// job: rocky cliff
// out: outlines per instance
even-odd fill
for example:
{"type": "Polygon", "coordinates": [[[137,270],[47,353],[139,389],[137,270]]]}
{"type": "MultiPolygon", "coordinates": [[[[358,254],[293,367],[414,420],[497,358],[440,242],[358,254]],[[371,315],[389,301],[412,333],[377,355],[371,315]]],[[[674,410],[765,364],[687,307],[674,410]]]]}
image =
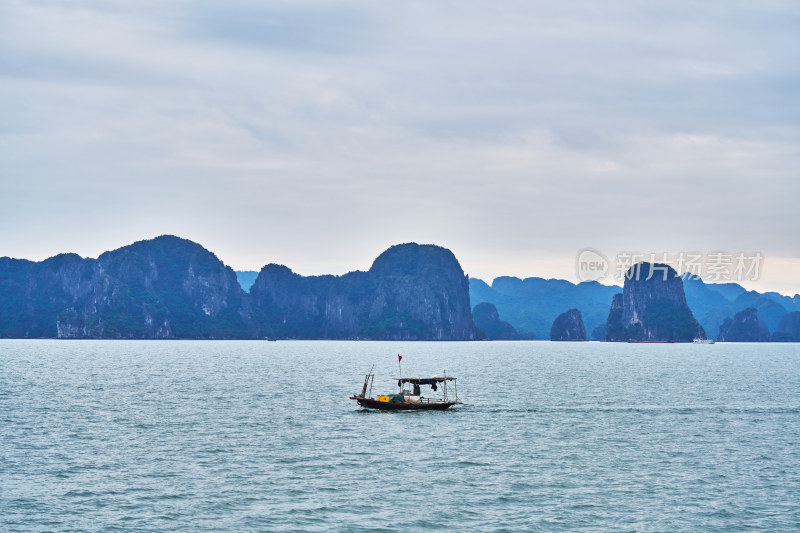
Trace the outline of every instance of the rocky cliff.
{"type": "Polygon", "coordinates": [[[570,309],[570,310],[558,316],[553,323],[550,333],[550,341],[586,341],[587,337],[581,313],[578,309],[570,309]]]}
{"type": "Polygon", "coordinates": [[[507,322],[500,320],[499,314],[494,304],[488,302],[484,302],[475,306],[472,312],[474,322],[477,328],[484,333],[489,340],[519,340],[520,336],[513,326],[507,322]]]}
{"type": "Polygon", "coordinates": [[[800,311],[794,311],[783,316],[771,338],[772,342],[800,342],[800,311]]]}
{"type": "Polygon", "coordinates": [[[152,240],[139,242],[104,254],[96,259],[84,259],[74,254],[62,254],[38,263],[8,259],[0,259],[0,337],[38,337],[79,338],[246,338],[258,336],[259,332],[247,301],[232,270],[224,265],[210,252],[190,241],[170,236],[163,236],[152,240]]]}
{"type": "Polygon", "coordinates": [[[201,245],[173,236],[162,236],[108,252],[95,259],[85,259],[73,254],[64,254],[39,262],[0,258],[0,337],[117,338],[143,339],[202,338],[260,338],[267,335],[288,338],[342,338],[460,340],[475,339],[476,331],[471,316],[467,279],[452,252],[438,246],[410,244],[394,246],[379,256],[368,272],[353,272],[344,276],[302,277],[279,265],[267,265],[259,274],[250,295],[241,289],[235,273],[201,245]]]}
{"type": "Polygon", "coordinates": [[[64,310],[85,301],[91,290],[91,279],[94,265],[94,261],[84,259],[74,254],[62,254],[40,262],[4,258],[0,259],[0,337],[25,338],[56,337],[58,330],[58,318],[64,310]]]}
{"type": "Polygon", "coordinates": [[[758,318],[757,308],[748,308],[735,314],[733,318],[727,317],[720,328],[718,340],[724,342],[763,342],[768,341],[770,337],[768,327],[765,323],[758,318]]]}
{"type": "Polygon", "coordinates": [[[626,274],[622,294],[614,295],[606,327],[606,341],[690,341],[694,338],[705,338],[705,332],[694,317],[686,302],[682,280],[670,266],[662,264],[642,262],[632,266],[626,274]]]}
{"type": "MultiPolygon", "coordinates": [[[[142,339],[203,338],[252,338],[260,336],[260,326],[253,314],[245,293],[241,289],[232,270],[224,265],[215,255],[196,243],[173,236],[162,236],[151,240],[141,241],[101,255],[96,260],[71,257],[62,261],[55,273],[62,291],[50,289],[49,294],[68,294],[69,298],[58,298],[61,308],[54,320],[55,334],[58,338],[121,338],[142,339]]],[[[31,286],[39,285],[44,277],[40,272],[27,280],[31,286]]],[[[32,294],[26,299],[33,302],[46,300],[32,294]]]]}
{"type": "Polygon", "coordinates": [[[410,243],[392,247],[380,255],[367,272],[354,272],[341,276],[299,276],[284,266],[271,264],[263,268],[250,292],[254,306],[266,317],[278,338],[313,338],[345,339],[350,338],[400,340],[472,340],[477,336],[470,312],[468,280],[452,252],[439,246],[410,243]]]}

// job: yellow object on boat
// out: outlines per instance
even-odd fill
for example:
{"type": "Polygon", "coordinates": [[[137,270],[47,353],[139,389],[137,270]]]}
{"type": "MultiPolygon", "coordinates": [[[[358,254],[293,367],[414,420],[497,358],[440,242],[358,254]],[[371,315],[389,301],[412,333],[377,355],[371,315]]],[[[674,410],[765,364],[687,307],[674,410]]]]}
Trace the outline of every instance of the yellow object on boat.
{"type": "Polygon", "coordinates": [[[383,402],[389,402],[389,396],[385,395],[378,395],[377,398],[378,401],[383,402]]]}

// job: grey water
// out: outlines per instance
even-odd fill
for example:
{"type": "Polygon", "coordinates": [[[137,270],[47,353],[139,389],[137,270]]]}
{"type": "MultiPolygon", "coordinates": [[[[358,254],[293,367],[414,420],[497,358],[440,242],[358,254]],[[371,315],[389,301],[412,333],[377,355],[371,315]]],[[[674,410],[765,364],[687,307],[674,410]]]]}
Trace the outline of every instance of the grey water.
{"type": "Polygon", "coordinates": [[[570,530],[658,531],[775,531],[800,529],[800,344],[649,345],[645,344],[516,342],[445,343],[256,341],[90,341],[4,340],[0,342],[0,531],[547,531],[570,530]],[[397,354],[403,354],[403,376],[457,375],[459,396],[466,404],[445,412],[374,412],[361,409],[348,396],[361,390],[364,375],[375,362],[374,394],[396,391],[397,354]]]}

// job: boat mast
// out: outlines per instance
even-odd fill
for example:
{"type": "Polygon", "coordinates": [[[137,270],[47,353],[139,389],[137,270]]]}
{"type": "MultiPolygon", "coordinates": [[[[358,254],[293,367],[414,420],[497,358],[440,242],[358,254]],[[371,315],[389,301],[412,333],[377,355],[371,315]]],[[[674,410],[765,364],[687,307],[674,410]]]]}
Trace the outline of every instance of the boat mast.
{"type": "MultiPolygon", "coordinates": [[[[370,378],[374,375],[372,374],[374,367],[374,362],[369,372],[365,377],[364,385],[363,386],[361,396],[366,398],[368,382],[369,383],[370,382],[370,378]]],[[[370,389],[371,391],[371,386],[370,389]]]]}

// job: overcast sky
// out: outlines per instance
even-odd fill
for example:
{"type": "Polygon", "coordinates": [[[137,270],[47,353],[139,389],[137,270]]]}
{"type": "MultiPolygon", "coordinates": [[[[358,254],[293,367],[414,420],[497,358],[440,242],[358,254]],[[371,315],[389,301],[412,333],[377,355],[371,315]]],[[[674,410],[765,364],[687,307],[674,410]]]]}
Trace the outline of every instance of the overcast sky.
{"type": "Polygon", "coordinates": [[[612,256],[621,250],[672,252],[698,250],[761,251],[765,256],[763,281],[756,286],[793,294],[800,289],[800,6],[797,2],[719,2],[349,1],[70,1],[0,0],[0,254],[39,260],[66,250],[90,256],[166,232],[198,241],[235,269],[256,269],[269,262],[280,262],[305,275],[366,269],[377,254],[392,244],[411,241],[440,244],[452,249],[469,275],[490,279],[497,275],[574,277],[574,260],[579,249],[590,246],[612,256]]]}

